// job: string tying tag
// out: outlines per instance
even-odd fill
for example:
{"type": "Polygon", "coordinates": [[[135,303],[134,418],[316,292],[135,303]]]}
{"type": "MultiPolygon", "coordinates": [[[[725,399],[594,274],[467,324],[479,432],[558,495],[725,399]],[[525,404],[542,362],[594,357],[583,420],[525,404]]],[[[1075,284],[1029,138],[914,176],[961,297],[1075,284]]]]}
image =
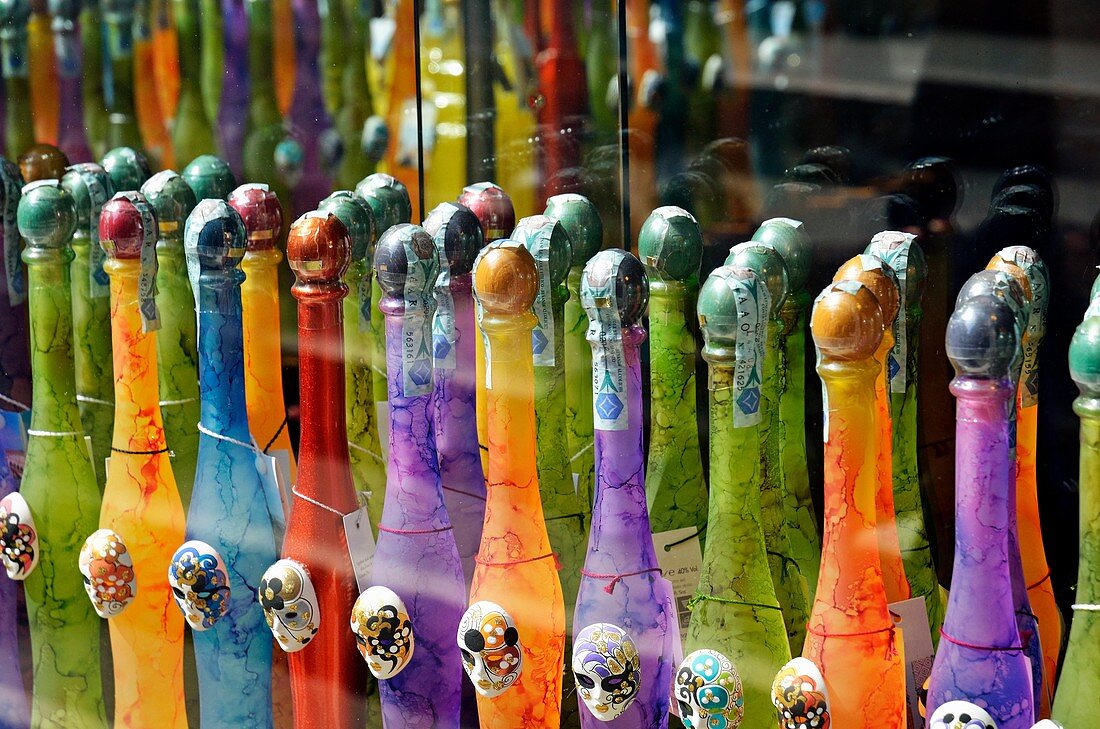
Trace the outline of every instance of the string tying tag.
{"type": "MultiPolygon", "coordinates": [[[[171,457],[175,457],[175,454],[166,446],[156,450],[140,451],[135,451],[118,448],[112,445],[111,450],[112,452],[132,455],[150,455],[167,454],[171,457]]],[[[78,434],[83,436],[83,432],[78,434]]],[[[28,431],[29,433],[33,433],[32,431],[28,431]]]]}
{"type": "Polygon", "coordinates": [[[0,392],[0,401],[8,404],[14,407],[20,412],[25,412],[30,411],[31,407],[0,392]]]}
{"type": "Polygon", "coordinates": [[[377,531],[401,535],[424,535],[441,533],[453,530],[453,525],[447,525],[439,528],[418,530],[414,530],[394,529],[379,525],[377,531]]]}
{"type": "Polygon", "coordinates": [[[712,602],[730,605],[737,605],[755,608],[781,611],[781,607],[777,605],[773,605],[744,601],[735,600],[702,593],[698,593],[688,601],[686,605],[689,611],[694,609],[697,605],[706,602],[712,602]]]}
{"type": "Polygon", "coordinates": [[[1004,647],[988,646],[969,643],[953,637],[941,628],[940,633],[943,638],[949,642],[958,646],[976,650],[999,652],[1022,652],[1024,649],[1022,645],[1004,647]]]}
{"type": "Polygon", "coordinates": [[[582,576],[597,579],[610,580],[606,586],[602,589],[608,594],[613,594],[616,586],[626,578],[645,574],[653,572],[660,573],[661,569],[658,567],[654,567],[626,573],[616,574],[602,574],[590,572],[582,568],[581,572],[582,576]]]}

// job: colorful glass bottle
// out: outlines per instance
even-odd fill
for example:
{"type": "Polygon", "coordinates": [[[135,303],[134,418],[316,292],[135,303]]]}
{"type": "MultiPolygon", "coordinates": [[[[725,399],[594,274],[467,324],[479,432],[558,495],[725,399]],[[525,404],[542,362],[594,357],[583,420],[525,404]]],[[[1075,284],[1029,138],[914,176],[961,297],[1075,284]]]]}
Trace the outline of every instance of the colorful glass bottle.
{"type": "Polygon", "coordinates": [[[19,204],[19,230],[27,245],[22,257],[28,266],[30,331],[35,400],[20,493],[32,512],[41,552],[36,569],[24,579],[34,670],[32,718],[33,726],[107,727],[100,670],[99,621],[85,595],[82,577],[75,567],[84,538],[98,528],[101,495],[91,465],[77,406],[73,352],[69,241],[77,225],[76,203],[57,181],[43,181],[26,186],[19,204]]]}
{"type": "Polygon", "coordinates": [[[82,67],[84,62],[80,36],[79,15],[80,3],[56,2],[51,4],[54,51],[58,68],[58,80],[60,100],[58,138],[58,146],[72,163],[84,163],[93,161],[93,157],[85,131],[85,123],[82,67]]]}
{"type": "Polygon", "coordinates": [[[58,77],[47,2],[31,2],[31,15],[28,22],[28,62],[30,74],[30,92],[35,139],[52,145],[57,143],[58,126],[60,105],[58,77]]]}
{"type": "Polygon", "coordinates": [[[135,70],[133,78],[134,112],[146,151],[156,169],[174,168],[175,161],[169,132],[159,94],[160,84],[156,74],[156,50],[157,40],[154,35],[155,21],[153,4],[147,0],[138,0],[133,17],[133,65],[135,70]]]}
{"type": "Polygon", "coordinates": [[[183,619],[172,600],[167,567],[184,536],[184,513],[171,467],[159,406],[156,343],[157,313],[154,297],[156,222],[154,210],[139,192],[118,193],[103,207],[98,236],[109,257],[104,266],[110,278],[115,401],[114,434],[99,526],[120,535],[133,560],[137,591],[132,604],[109,621],[114,665],[115,726],[152,726],[183,729],[187,726],[183,681],[183,619]]]}
{"type": "Polygon", "coordinates": [[[110,150],[103,158],[100,164],[108,175],[111,181],[111,186],[115,192],[122,192],[139,191],[141,187],[150,177],[151,173],[147,159],[141,152],[130,147],[117,147],[110,150]]]}
{"type": "Polygon", "coordinates": [[[227,162],[217,156],[206,154],[195,158],[184,169],[181,176],[193,190],[197,201],[209,198],[227,200],[237,186],[236,179],[227,162]]]}
{"type": "Polygon", "coordinates": [[[173,0],[174,15],[179,41],[178,61],[180,70],[180,90],[172,137],[172,145],[176,165],[194,159],[199,156],[216,153],[216,144],[211,123],[204,103],[201,82],[205,38],[200,34],[203,21],[200,0],[173,0]]]}
{"type": "Polygon", "coordinates": [[[169,169],[151,177],[142,187],[142,192],[156,211],[159,233],[157,244],[157,298],[161,313],[161,329],[157,338],[158,366],[160,374],[160,403],[167,443],[174,453],[172,467],[185,511],[189,506],[194,485],[200,437],[195,425],[200,420],[200,397],[194,290],[188,279],[184,245],[184,225],[196,202],[193,192],[180,176],[169,169]]]}
{"type": "MultiPolygon", "coordinates": [[[[272,0],[247,0],[248,75],[250,87],[246,128],[243,143],[243,173],[247,181],[269,185],[280,200],[289,201],[293,178],[300,169],[301,159],[294,159],[300,149],[293,153],[279,156],[285,162],[281,166],[277,160],[280,145],[286,138],[285,128],[275,95],[275,88],[272,35],[273,31],[272,0]]],[[[238,93],[226,87],[222,94],[238,93]]],[[[226,142],[223,138],[223,151],[227,151],[226,142]]],[[[292,147],[292,143],[281,151],[286,152],[292,147]]],[[[224,126],[226,121],[220,118],[219,125],[224,126]]]]}
{"type": "Polygon", "coordinates": [[[546,47],[540,49],[535,62],[542,102],[536,112],[542,144],[540,150],[543,183],[540,198],[569,191],[577,185],[576,169],[581,163],[581,142],[587,95],[585,67],[578,51],[575,27],[574,6],[569,2],[544,2],[541,6],[540,21],[548,30],[546,47]]]}
{"type": "Polygon", "coordinates": [[[293,0],[293,11],[296,40],[295,56],[296,66],[293,98],[288,117],[303,154],[300,176],[293,188],[294,211],[299,214],[311,209],[332,190],[331,183],[322,167],[321,144],[333,122],[326,112],[321,92],[321,76],[318,64],[318,55],[320,47],[320,20],[316,0],[293,0]]]}
{"type": "Polygon", "coordinates": [[[423,5],[424,11],[421,19],[422,109],[424,125],[425,181],[425,204],[430,207],[455,198],[456,189],[467,179],[466,64],[460,5],[439,0],[430,0],[423,5]]]}
{"type": "Polygon", "coordinates": [[[81,66],[84,124],[88,142],[90,143],[94,159],[99,159],[108,151],[107,136],[107,114],[104,85],[105,79],[103,49],[104,37],[99,0],[83,0],[79,14],[79,27],[82,51],[82,62],[81,66]]]}
{"type": "Polygon", "coordinates": [[[350,259],[351,243],[343,224],[332,214],[308,213],[292,225],[288,237],[288,259],[297,279],[292,291],[298,302],[300,384],[301,388],[301,462],[282,555],[305,566],[317,594],[318,631],[306,648],[288,655],[297,729],[350,729],[363,725],[368,672],[348,628],[358,591],[345,533],[344,518],[358,511],[348,456],[346,433],[343,360],[337,353],[343,352],[342,300],[348,292],[341,280],[350,259]]]}
{"type": "MultiPolygon", "coordinates": [[[[199,22],[199,26],[196,32],[201,44],[201,51],[198,82],[201,89],[201,99],[206,117],[212,127],[218,126],[221,120],[219,116],[219,108],[222,97],[223,76],[231,76],[234,72],[227,68],[226,57],[223,10],[221,0],[199,0],[199,10],[196,17],[199,22]]],[[[176,16],[181,38],[186,24],[181,21],[177,5],[176,16]]],[[[184,77],[185,60],[181,57],[181,85],[184,77]]],[[[179,163],[188,158],[179,154],[179,163]]],[[[185,43],[180,43],[180,51],[185,47],[185,43]]]]}
{"type": "Polygon", "coordinates": [[[111,68],[110,85],[107,95],[108,109],[107,146],[111,148],[123,146],[141,150],[143,142],[138,126],[135,110],[135,96],[134,89],[135,67],[133,28],[134,22],[135,0],[103,0],[102,7],[105,30],[106,59],[111,68]]]}
{"type": "Polygon", "coordinates": [[[0,4],[0,64],[5,90],[5,141],[6,155],[13,160],[35,143],[30,94],[28,24],[31,12],[31,0],[7,0],[0,4]]]}
{"type": "Polygon", "coordinates": [[[343,4],[344,37],[338,53],[345,58],[341,81],[341,107],[334,112],[334,123],[341,141],[341,154],[335,176],[336,184],[340,187],[353,188],[359,180],[373,171],[374,164],[364,143],[364,126],[373,113],[373,103],[366,70],[366,51],[368,19],[359,0],[332,0],[343,4]]]}

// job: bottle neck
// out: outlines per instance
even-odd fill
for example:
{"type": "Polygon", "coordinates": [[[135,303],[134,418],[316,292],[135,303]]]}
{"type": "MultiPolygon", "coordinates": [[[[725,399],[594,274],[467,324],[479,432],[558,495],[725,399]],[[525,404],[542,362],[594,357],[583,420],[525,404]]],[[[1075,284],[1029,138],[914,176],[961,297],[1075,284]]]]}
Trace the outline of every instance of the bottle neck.
{"type": "MultiPolygon", "coordinates": [[[[280,297],[278,285],[278,265],[283,259],[283,253],[278,248],[246,253],[241,265],[246,277],[241,287],[245,326],[244,343],[248,377],[255,381],[262,392],[275,394],[279,402],[270,404],[271,410],[279,410],[281,421],[283,407],[282,398],[280,297]]],[[[253,421],[252,426],[260,425],[253,421]]]]}
{"type": "MultiPolygon", "coordinates": [[[[197,91],[200,87],[203,45],[200,27],[201,10],[198,0],[174,0],[175,20],[178,38],[178,60],[180,71],[180,84],[181,94],[187,91],[197,91]]],[[[208,39],[209,43],[218,39],[208,39]]]]}
{"type": "Polygon", "coordinates": [[[128,15],[106,18],[106,33],[107,53],[111,70],[110,112],[132,116],[134,111],[133,74],[134,76],[133,17],[128,15]]]}
{"type": "Polygon", "coordinates": [[[1093,605],[1100,603],[1100,575],[1094,566],[1100,563],[1100,486],[1100,479],[1096,478],[1100,471],[1100,399],[1081,396],[1074,402],[1074,409],[1081,418],[1080,435],[1080,544],[1079,569],[1076,602],[1093,605]]]}
{"type": "Polygon", "coordinates": [[[250,121],[257,128],[279,123],[281,119],[276,98],[274,78],[274,53],[272,9],[270,0],[253,0],[247,3],[248,19],[248,59],[251,87],[249,106],[250,121]]]}
{"type": "Polygon", "coordinates": [[[688,300],[694,300],[695,288],[679,282],[655,282],[651,282],[651,293],[649,315],[651,360],[659,365],[660,372],[652,387],[651,400],[654,439],[685,443],[684,439],[678,436],[696,427],[695,422],[687,422],[676,413],[677,407],[687,399],[693,412],[695,408],[695,356],[696,344],[687,315],[688,300]]]}
{"type": "Polygon", "coordinates": [[[32,386],[35,396],[31,427],[35,430],[66,433],[82,431],[76,401],[72,309],[71,303],[69,263],[74,256],[71,250],[44,250],[27,248],[22,257],[27,264],[32,386]]]}
{"type": "Polygon", "coordinates": [[[0,31],[0,74],[5,79],[27,79],[29,75],[28,57],[29,53],[29,36],[26,26],[18,28],[6,28],[0,31]]]}
{"type": "Polygon", "coordinates": [[[202,425],[212,432],[246,442],[250,439],[246,405],[241,298],[240,286],[244,276],[240,271],[201,274],[198,283],[199,371],[202,425]]]}

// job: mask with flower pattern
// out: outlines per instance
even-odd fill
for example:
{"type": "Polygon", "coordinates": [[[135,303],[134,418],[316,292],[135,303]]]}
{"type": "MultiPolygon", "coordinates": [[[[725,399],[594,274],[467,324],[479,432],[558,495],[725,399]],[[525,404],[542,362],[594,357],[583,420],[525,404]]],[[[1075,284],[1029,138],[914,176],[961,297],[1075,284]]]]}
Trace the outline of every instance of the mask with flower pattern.
{"type": "Polygon", "coordinates": [[[807,659],[800,657],[796,657],[785,665],[778,673],[772,685],[772,702],[776,709],[780,729],[830,729],[831,719],[828,707],[828,696],[823,677],[815,664],[807,659]]]}
{"type": "Polygon", "coordinates": [[[0,558],[10,579],[20,581],[25,579],[37,567],[39,556],[38,535],[29,505],[18,492],[7,494],[0,502],[0,558]]]}
{"type": "Polygon", "coordinates": [[[587,626],[578,633],[573,645],[572,666],[578,691],[584,703],[591,711],[594,717],[602,721],[611,721],[622,715],[634,701],[640,689],[640,660],[634,640],[621,628],[612,624],[598,623],[587,626]]]}
{"type": "Polygon", "coordinates": [[[689,654],[681,664],[675,678],[674,695],[678,703],[681,719],[687,729],[733,729],[739,725],[744,713],[744,696],[740,677],[730,660],[717,651],[702,649],[689,654]]]}
{"type": "Polygon", "coordinates": [[[967,701],[950,701],[941,705],[933,713],[928,725],[929,729],[996,729],[995,722],[987,711],[967,701]]]}
{"type": "Polygon", "coordinates": [[[371,672],[378,679],[389,679],[397,675],[407,667],[413,656],[415,645],[413,629],[405,605],[399,596],[388,588],[376,585],[369,588],[360,595],[353,606],[351,617],[351,628],[356,637],[357,645],[371,672]]]}
{"type": "Polygon", "coordinates": [[[212,626],[229,611],[231,589],[224,561],[219,553],[209,544],[195,539],[184,543],[174,554],[168,570],[168,579],[173,595],[187,622],[194,631],[205,631],[212,626]]]}
{"type": "Polygon", "coordinates": [[[121,613],[135,598],[137,591],[136,576],[132,559],[122,538],[110,529],[100,529],[88,537],[81,549],[78,560],[78,568],[83,577],[85,589],[97,614],[103,618],[112,618],[121,613]]]}
{"type": "Polygon", "coordinates": [[[523,652],[518,631],[511,616],[499,605],[486,601],[479,601],[471,605],[463,615],[458,627],[457,640],[461,652],[464,669],[479,695],[491,698],[499,695],[514,684],[522,672],[523,652]]]}
{"type": "Polygon", "coordinates": [[[288,653],[296,652],[304,648],[318,632],[320,617],[316,592],[306,568],[293,560],[281,559],[268,568],[261,579],[258,596],[267,623],[281,648],[288,653]]]}

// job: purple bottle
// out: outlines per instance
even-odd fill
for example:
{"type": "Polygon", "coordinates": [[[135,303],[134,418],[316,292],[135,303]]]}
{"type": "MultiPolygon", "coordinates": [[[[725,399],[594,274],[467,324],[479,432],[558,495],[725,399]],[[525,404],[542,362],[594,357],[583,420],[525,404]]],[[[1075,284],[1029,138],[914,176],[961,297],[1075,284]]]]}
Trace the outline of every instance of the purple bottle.
{"type": "Polygon", "coordinates": [[[671,641],[676,632],[671,585],[661,576],[652,541],[643,474],[641,373],[639,349],[647,334],[639,323],[648,303],[648,281],[641,261],[620,249],[600,251],[585,266],[581,282],[581,300],[590,321],[587,336],[592,348],[596,489],[590,536],[575,611],[571,669],[575,675],[582,727],[667,728],[673,662],[671,641]]]}
{"type": "Polygon", "coordinates": [[[249,58],[249,24],[244,0],[222,0],[224,58],[224,68],[216,130],[219,149],[239,180],[244,170],[243,154],[250,99],[249,58]]]}
{"type": "Polygon", "coordinates": [[[82,3],[78,0],[50,0],[49,9],[52,16],[52,27],[57,68],[60,103],[59,116],[58,146],[72,164],[92,162],[94,158],[85,132],[82,85],[83,52],[80,35],[79,18],[82,3]]]}
{"type": "Polygon", "coordinates": [[[1015,406],[1015,386],[1010,375],[1018,354],[1015,314],[1004,300],[984,293],[960,302],[948,324],[945,348],[957,374],[950,387],[957,399],[956,424],[956,548],[950,595],[941,639],[931,675],[927,705],[929,715],[947,701],[967,700],[988,711],[999,729],[1030,729],[1034,720],[1034,692],[1031,669],[1016,621],[1010,563],[1009,533],[1012,527],[1012,475],[1010,410],[1015,406]]]}
{"type": "Polygon", "coordinates": [[[320,142],[326,131],[332,128],[332,122],[326,111],[321,92],[321,82],[318,58],[320,51],[320,18],[316,0],[294,0],[292,5],[295,24],[295,84],[289,116],[293,135],[301,143],[303,154],[302,176],[291,193],[295,216],[311,210],[331,191],[332,186],[321,167],[320,142]]]}
{"type": "Polygon", "coordinates": [[[373,584],[394,591],[404,605],[412,629],[413,655],[400,672],[379,681],[384,723],[393,727],[451,729],[459,726],[462,671],[461,658],[454,645],[455,630],[466,607],[466,592],[455,536],[443,497],[431,413],[433,405],[432,342],[433,291],[440,264],[433,238],[418,226],[403,224],[389,229],[377,243],[374,262],[376,275],[384,296],[378,304],[386,319],[388,389],[391,423],[386,496],[373,565],[373,584]]]}

